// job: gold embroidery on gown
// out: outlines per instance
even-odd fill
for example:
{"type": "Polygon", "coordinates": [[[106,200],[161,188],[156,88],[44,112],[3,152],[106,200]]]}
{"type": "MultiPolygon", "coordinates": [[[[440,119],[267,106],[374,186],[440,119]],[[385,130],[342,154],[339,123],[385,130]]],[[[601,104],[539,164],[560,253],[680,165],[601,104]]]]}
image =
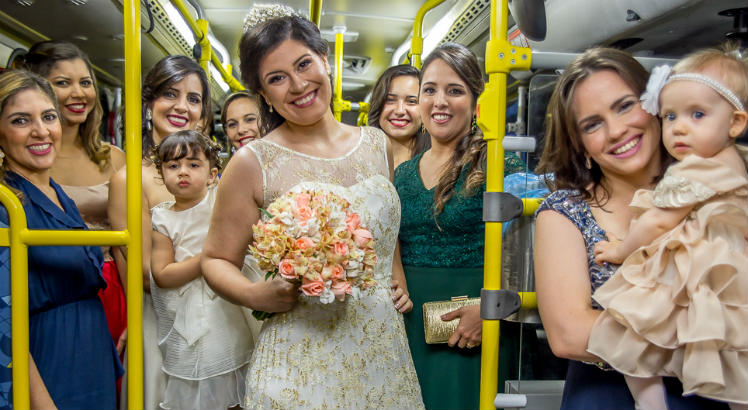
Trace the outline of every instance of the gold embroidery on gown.
{"type": "Polygon", "coordinates": [[[266,140],[253,141],[249,146],[258,158],[263,172],[264,206],[268,206],[277,197],[290,190],[313,189],[329,190],[347,199],[374,236],[378,260],[375,269],[376,286],[363,291],[359,300],[322,304],[316,299],[301,295],[299,304],[289,312],[274,315],[263,324],[247,374],[247,392],[244,405],[248,409],[333,409],[338,408],[423,409],[421,393],[408,346],[402,315],[395,310],[390,287],[392,260],[400,222],[400,205],[396,190],[389,180],[389,171],[386,154],[386,138],[381,131],[371,128],[362,128],[359,142],[347,155],[334,159],[318,158],[299,153],[266,140]]]}

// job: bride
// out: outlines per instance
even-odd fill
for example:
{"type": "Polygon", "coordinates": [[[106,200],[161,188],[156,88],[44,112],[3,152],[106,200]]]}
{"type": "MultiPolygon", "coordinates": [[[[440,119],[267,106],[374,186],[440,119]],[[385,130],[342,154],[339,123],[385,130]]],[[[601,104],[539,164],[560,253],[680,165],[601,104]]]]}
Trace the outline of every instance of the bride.
{"type": "Polygon", "coordinates": [[[284,409],[299,408],[373,408],[400,409],[423,408],[421,394],[409,350],[401,313],[412,309],[396,244],[400,220],[399,198],[391,182],[392,156],[386,137],[377,129],[352,127],[336,121],[330,109],[331,94],[330,69],[326,56],[327,44],[314,24],[286,6],[256,6],[247,17],[240,45],[242,80],[249,89],[261,96],[261,113],[265,137],[238,150],[222,176],[208,236],[202,255],[202,268],[207,282],[224,298],[252,309],[276,313],[263,325],[247,374],[246,408],[284,409]],[[251,227],[260,217],[259,211],[285,192],[301,189],[328,190],[345,197],[375,238],[378,259],[374,274],[377,285],[363,291],[360,298],[326,304],[299,294],[298,285],[278,278],[254,283],[239,273],[252,235],[251,227]]]}

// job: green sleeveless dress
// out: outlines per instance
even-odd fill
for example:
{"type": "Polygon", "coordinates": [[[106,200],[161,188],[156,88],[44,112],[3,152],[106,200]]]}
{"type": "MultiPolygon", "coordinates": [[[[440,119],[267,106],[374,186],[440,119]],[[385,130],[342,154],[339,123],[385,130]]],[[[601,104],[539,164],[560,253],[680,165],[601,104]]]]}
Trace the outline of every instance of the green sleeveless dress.
{"type": "MultiPolygon", "coordinates": [[[[401,203],[400,248],[410,297],[414,305],[413,310],[404,316],[410,349],[427,409],[477,409],[479,403],[481,350],[477,348],[469,349],[451,348],[446,344],[429,345],[425,343],[422,308],[423,302],[444,300],[463,295],[478,297],[483,284],[484,230],[482,219],[482,195],[485,185],[470,196],[463,195],[462,191],[467,172],[463,171],[455,186],[455,194],[445,205],[443,212],[434,219],[433,208],[434,189],[425,189],[419,173],[419,163],[422,153],[400,165],[395,172],[394,181],[401,203]]],[[[514,341],[519,336],[518,328],[511,323],[501,322],[499,391],[503,391],[504,381],[516,376],[517,350],[514,341]]],[[[506,174],[524,170],[521,161],[516,155],[510,154],[505,162],[506,174]]]]}

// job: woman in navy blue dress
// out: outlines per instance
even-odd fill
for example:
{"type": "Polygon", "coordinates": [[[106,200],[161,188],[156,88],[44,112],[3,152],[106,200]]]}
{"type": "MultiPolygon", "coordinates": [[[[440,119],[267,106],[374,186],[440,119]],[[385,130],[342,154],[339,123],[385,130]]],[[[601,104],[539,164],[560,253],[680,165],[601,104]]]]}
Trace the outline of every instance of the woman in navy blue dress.
{"type": "MultiPolygon", "coordinates": [[[[639,98],[645,88],[649,74],[635,59],[625,52],[607,48],[596,48],[587,51],[567,66],[557,83],[549,104],[545,146],[537,173],[554,173],[553,193],[547,197],[537,212],[534,251],[534,266],[539,309],[551,348],[557,356],[569,359],[561,409],[634,409],[634,402],[621,374],[612,370],[587,351],[590,330],[602,310],[591,298],[593,291],[610,278],[618,266],[596,263],[593,253],[595,242],[612,237],[626,237],[630,218],[628,207],[636,189],[653,187],[671,160],[662,145],[660,122],[641,108],[639,98]]],[[[682,387],[676,378],[665,378],[668,409],[707,409],[727,408],[726,404],[712,401],[697,396],[683,397],[682,387]]]]}
{"type": "MultiPolygon", "coordinates": [[[[106,285],[100,271],[104,259],[99,247],[93,246],[30,246],[28,270],[30,323],[29,329],[31,408],[116,409],[115,381],[123,372],[109,332],[102,305],[97,294],[106,285]]],[[[55,94],[44,78],[24,71],[10,71],[0,75],[0,147],[2,160],[3,183],[19,193],[30,229],[78,230],[87,228],[74,203],[48,175],[60,145],[61,129],[55,94]]],[[[4,208],[0,212],[0,221],[7,224],[8,216],[4,208]]]]}

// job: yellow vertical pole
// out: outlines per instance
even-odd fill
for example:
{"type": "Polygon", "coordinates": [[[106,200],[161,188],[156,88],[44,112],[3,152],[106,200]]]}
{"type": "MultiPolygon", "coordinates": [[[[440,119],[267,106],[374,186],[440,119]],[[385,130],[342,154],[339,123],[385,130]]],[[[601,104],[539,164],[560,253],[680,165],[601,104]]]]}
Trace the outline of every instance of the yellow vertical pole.
{"type": "Polygon", "coordinates": [[[130,409],[143,409],[143,365],[142,300],[143,279],[142,272],[142,214],[141,155],[142,151],[141,130],[141,71],[140,0],[125,0],[124,14],[125,90],[125,114],[126,162],[127,228],[129,232],[127,278],[128,357],[128,405],[130,409]]]}
{"type": "MultiPolygon", "coordinates": [[[[505,135],[506,89],[507,74],[513,69],[530,69],[530,49],[513,47],[507,40],[508,0],[490,0],[490,38],[486,45],[485,65],[489,80],[482,95],[478,99],[477,122],[484,134],[484,138],[487,142],[487,153],[486,192],[503,192],[504,152],[502,141],[505,135]]],[[[497,391],[499,358],[500,320],[484,320],[481,365],[480,409],[494,409],[494,401],[497,391]]],[[[484,290],[499,290],[501,286],[501,268],[502,231],[500,222],[485,222],[484,290]]]]}
{"type": "Polygon", "coordinates": [[[309,5],[309,19],[318,27],[320,27],[322,10],[322,0],[310,0],[309,5]]]}
{"type": "Polygon", "coordinates": [[[13,408],[18,409],[30,409],[29,374],[29,313],[28,274],[28,246],[23,242],[22,233],[27,227],[25,214],[20,202],[13,192],[4,185],[0,185],[0,199],[8,212],[9,218],[10,249],[11,293],[11,338],[13,393],[13,408]]]}
{"type": "MultiPolygon", "coordinates": [[[[506,73],[489,73],[489,81],[478,101],[477,121],[483,132],[487,145],[486,192],[503,192],[504,151],[501,141],[505,133],[506,73]]],[[[495,409],[493,402],[497,392],[499,354],[500,320],[483,320],[481,366],[481,381],[479,409],[495,409]]],[[[498,290],[501,286],[500,270],[502,237],[501,235],[501,222],[485,222],[484,290],[498,290]]],[[[490,38],[486,47],[486,65],[488,69],[489,46],[496,41],[496,25],[497,9],[496,0],[492,0],[490,6],[490,38]]],[[[504,26],[506,26],[506,8],[504,8],[504,26]]]]}
{"type": "Polygon", "coordinates": [[[334,87],[333,108],[333,112],[336,120],[341,121],[342,115],[342,83],[343,55],[344,33],[340,31],[336,31],[335,36],[335,51],[334,55],[335,65],[335,78],[334,87]]]}

